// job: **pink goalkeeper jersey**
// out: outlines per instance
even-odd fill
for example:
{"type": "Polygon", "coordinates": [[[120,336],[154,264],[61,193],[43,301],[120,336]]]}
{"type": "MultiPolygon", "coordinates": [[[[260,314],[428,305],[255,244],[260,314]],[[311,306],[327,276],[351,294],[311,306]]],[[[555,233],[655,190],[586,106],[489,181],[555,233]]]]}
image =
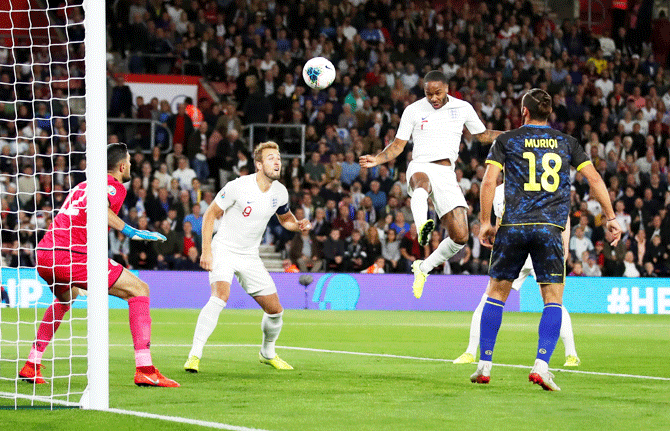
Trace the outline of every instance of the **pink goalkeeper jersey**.
{"type": "MultiPolygon", "coordinates": [[[[84,181],[73,188],[70,192],[42,240],[38,244],[39,249],[66,249],[81,253],[87,253],[87,231],[86,227],[87,217],[87,195],[86,182],[84,181]]],[[[121,208],[127,192],[124,186],[112,176],[108,174],[108,198],[110,207],[117,215],[121,208]]]]}

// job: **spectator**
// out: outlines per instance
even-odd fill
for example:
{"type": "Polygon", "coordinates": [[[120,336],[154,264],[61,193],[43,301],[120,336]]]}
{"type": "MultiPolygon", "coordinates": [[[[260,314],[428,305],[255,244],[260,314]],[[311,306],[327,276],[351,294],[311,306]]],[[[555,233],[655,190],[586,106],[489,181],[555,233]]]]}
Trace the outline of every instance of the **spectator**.
{"type": "Polygon", "coordinates": [[[329,234],[331,226],[329,222],[326,219],[326,213],[325,209],[321,207],[317,207],[315,211],[315,217],[312,223],[312,231],[319,242],[322,243],[325,241],[329,234]]]}
{"type": "Polygon", "coordinates": [[[201,236],[202,232],[202,228],[203,218],[201,214],[201,205],[197,202],[192,205],[191,209],[191,213],[184,217],[184,222],[190,223],[192,227],[192,231],[198,236],[201,236]]]}
{"type": "Polygon", "coordinates": [[[110,230],[109,235],[109,257],[121,265],[127,268],[129,267],[129,262],[128,258],[130,251],[130,240],[118,230],[110,230]]]}
{"type": "Polygon", "coordinates": [[[326,264],[327,271],[340,272],[343,270],[344,263],[345,243],[340,238],[340,230],[336,229],[331,229],[328,239],[324,242],[323,249],[323,254],[326,264]]]}
{"type": "Polygon", "coordinates": [[[192,184],[192,180],[197,177],[196,172],[192,169],[189,166],[188,160],[185,156],[181,156],[178,161],[178,168],[173,172],[172,177],[173,179],[177,179],[180,189],[185,190],[191,190],[192,184]]]}
{"type": "Polygon", "coordinates": [[[595,256],[589,254],[587,261],[583,265],[583,272],[585,276],[600,277],[602,274],[600,266],[596,262],[595,256]]]}
{"type": "Polygon", "coordinates": [[[626,252],[626,246],[624,241],[621,241],[613,248],[608,241],[605,241],[603,245],[603,253],[604,259],[603,272],[603,276],[620,277],[624,274],[625,267],[623,263],[626,252]]]}
{"type": "Polygon", "coordinates": [[[283,259],[282,264],[283,272],[288,273],[298,273],[301,271],[300,270],[296,265],[292,263],[290,259],[283,259]]]}
{"type": "Polygon", "coordinates": [[[173,136],[173,143],[184,145],[186,144],[186,139],[192,134],[194,127],[192,120],[186,112],[184,104],[178,104],[177,113],[169,118],[166,123],[173,136]]]}
{"type": "Polygon", "coordinates": [[[326,169],[324,165],[320,162],[320,156],[318,152],[313,152],[310,157],[310,161],[306,163],[304,168],[305,172],[305,180],[308,184],[312,185],[313,184],[322,187],[326,182],[326,169]]]}
{"type": "Polygon", "coordinates": [[[624,267],[623,276],[626,277],[630,277],[635,278],[640,277],[640,272],[634,260],[634,254],[630,251],[626,251],[623,263],[624,267]]]}
{"type": "Polygon", "coordinates": [[[411,264],[417,259],[423,259],[425,256],[425,249],[419,245],[417,233],[415,224],[411,224],[409,232],[404,236],[403,236],[399,247],[402,258],[402,262],[401,267],[405,273],[411,272],[411,264]]]}
{"type": "Polygon", "coordinates": [[[332,230],[339,230],[342,238],[348,238],[354,230],[354,224],[350,214],[349,208],[345,205],[341,205],[338,209],[338,216],[332,223],[332,230]]]}
{"type": "Polygon", "coordinates": [[[383,257],[379,256],[374,261],[374,263],[367,268],[359,272],[362,272],[360,273],[377,274],[381,274],[386,273],[384,269],[386,265],[385,259],[383,257]]]}
{"type": "Polygon", "coordinates": [[[182,260],[180,265],[178,269],[185,271],[201,271],[203,270],[200,265],[199,260],[200,262],[200,254],[198,249],[194,246],[189,249],[185,259],[182,260]]]}
{"type": "Polygon", "coordinates": [[[572,270],[568,275],[571,276],[583,276],[587,275],[583,272],[583,269],[581,261],[575,261],[572,270]]]}
{"type": "Polygon", "coordinates": [[[346,241],[346,247],[344,255],[345,259],[344,268],[346,272],[359,272],[367,266],[366,264],[369,257],[367,253],[368,249],[366,242],[359,231],[354,230],[351,235],[346,241]]]}
{"type": "Polygon", "coordinates": [[[575,234],[571,238],[569,244],[569,248],[574,256],[581,256],[583,251],[587,251],[590,252],[594,250],[591,240],[584,236],[584,229],[578,225],[575,229],[575,234]]]}
{"type": "Polygon", "coordinates": [[[389,265],[389,272],[401,272],[403,268],[399,268],[398,265],[402,258],[400,250],[400,241],[395,230],[391,229],[385,230],[385,235],[380,237],[382,248],[382,255],[386,260],[389,265]]]}
{"type": "Polygon", "coordinates": [[[380,189],[380,182],[376,180],[370,181],[370,190],[366,194],[366,196],[371,198],[373,206],[378,213],[382,212],[387,202],[387,197],[385,192],[380,189]]]}
{"type": "Polygon", "coordinates": [[[169,220],[165,219],[160,224],[158,231],[166,237],[166,241],[162,242],[154,242],[153,245],[156,253],[157,261],[157,269],[160,270],[176,269],[180,266],[183,259],[182,250],[179,240],[180,239],[177,233],[171,229],[169,220]]]}
{"type": "Polygon", "coordinates": [[[209,166],[207,156],[208,141],[210,136],[207,122],[202,121],[198,128],[194,129],[188,138],[186,144],[186,156],[191,162],[191,166],[196,174],[198,179],[203,182],[206,182],[209,175],[209,166]]]}
{"type": "MultiPolygon", "coordinates": [[[[130,268],[135,269],[143,269],[148,270],[155,269],[157,262],[157,258],[155,250],[154,250],[152,241],[131,241],[128,259],[129,260],[130,268]]],[[[141,216],[138,220],[137,228],[140,230],[149,230],[148,221],[147,217],[141,216]]]]}
{"type": "Polygon", "coordinates": [[[297,265],[301,272],[318,272],[322,269],[323,263],[323,257],[321,251],[321,245],[312,231],[297,232],[290,242],[288,253],[291,263],[297,265]]]}
{"type": "Polygon", "coordinates": [[[356,218],[353,223],[354,223],[354,230],[357,231],[363,235],[368,231],[370,225],[366,219],[366,211],[362,210],[358,210],[356,213],[356,218]]]}
{"type": "Polygon", "coordinates": [[[110,118],[132,118],[132,94],[129,86],[125,84],[125,80],[122,74],[118,74],[116,77],[116,84],[113,88],[110,100],[110,108],[108,114],[110,118]]]}
{"type": "Polygon", "coordinates": [[[342,171],[340,179],[344,185],[350,186],[358,176],[360,171],[360,164],[356,163],[354,153],[351,151],[347,151],[345,154],[345,161],[341,165],[342,171]]]}
{"type": "Polygon", "coordinates": [[[188,256],[190,248],[196,248],[199,253],[201,245],[200,237],[194,233],[191,223],[184,221],[182,226],[183,232],[178,242],[181,249],[181,254],[184,256],[188,256]]]}
{"type": "Polygon", "coordinates": [[[201,125],[204,119],[203,115],[200,109],[197,108],[193,103],[193,99],[190,97],[186,97],[183,104],[184,108],[184,111],[188,116],[191,120],[192,124],[195,129],[198,129],[201,125]]]}
{"type": "Polygon", "coordinates": [[[398,237],[403,237],[409,232],[410,228],[410,224],[405,221],[404,214],[399,211],[395,213],[394,221],[390,224],[389,228],[396,231],[398,237]]]}

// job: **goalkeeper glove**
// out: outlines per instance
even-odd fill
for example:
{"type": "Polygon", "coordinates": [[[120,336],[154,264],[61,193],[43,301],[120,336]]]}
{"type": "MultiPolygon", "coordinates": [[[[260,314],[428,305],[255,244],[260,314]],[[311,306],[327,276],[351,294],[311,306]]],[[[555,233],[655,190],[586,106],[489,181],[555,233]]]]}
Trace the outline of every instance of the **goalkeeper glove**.
{"type": "Polygon", "coordinates": [[[135,240],[162,241],[161,242],[166,240],[165,236],[159,233],[145,230],[139,230],[132,227],[126,224],[121,231],[124,235],[130,239],[135,240]]]}

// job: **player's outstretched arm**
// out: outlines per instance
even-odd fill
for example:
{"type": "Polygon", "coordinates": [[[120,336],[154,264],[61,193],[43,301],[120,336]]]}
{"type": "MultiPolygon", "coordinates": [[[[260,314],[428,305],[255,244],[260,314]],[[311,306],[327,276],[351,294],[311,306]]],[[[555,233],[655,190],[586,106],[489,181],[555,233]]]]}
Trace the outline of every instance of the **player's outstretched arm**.
{"type": "Polygon", "coordinates": [[[213,258],[212,256],[211,245],[215,221],[223,215],[224,211],[216,202],[212,202],[206,211],[203,217],[202,234],[202,251],[200,261],[200,266],[207,271],[212,271],[212,262],[213,258]]]}
{"type": "Polygon", "coordinates": [[[588,181],[590,189],[590,193],[600,204],[607,221],[606,226],[606,230],[612,240],[608,240],[612,246],[616,246],[621,237],[622,231],[617,221],[606,186],[600,175],[592,164],[586,164],[580,171],[588,181]]]}
{"type": "Polygon", "coordinates": [[[114,212],[111,208],[108,208],[108,225],[113,228],[122,232],[127,238],[134,240],[161,241],[161,242],[166,240],[165,236],[157,232],[153,232],[145,230],[138,230],[128,225],[121,219],[114,212]]]}
{"type": "Polygon", "coordinates": [[[297,232],[302,232],[311,230],[311,224],[308,219],[297,220],[293,213],[290,211],[283,214],[276,213],[280,223],[284,228],[290,231],[297,232]]]}
{"type": "Polygon", "coordinates": [[[359,159],[359,163],[361,167],[370,168],[387,162],[401,154],[408,141],[395,138],[393,142],[386,147],[382,152],[376,155],[362,155],[359,159]]]}
{"type": "Polygon", "coordinates": [[[487,168],[483,177],[480,189],[480,225],[481,225],[479,238],[482,245],[491,249],[495,233],[495,227],[491,225],[491,213],[497,180],[501,170],[500,166],[493,164],[487,164],[487,168]]]}
{"type": "Polygon", "coordinates": [[[499,135],[503,133],[503,131],[500,131],[487,129],[484,132],[477,134],[474,135],[480,143],[487,144],[491,144],[499,135]]]}

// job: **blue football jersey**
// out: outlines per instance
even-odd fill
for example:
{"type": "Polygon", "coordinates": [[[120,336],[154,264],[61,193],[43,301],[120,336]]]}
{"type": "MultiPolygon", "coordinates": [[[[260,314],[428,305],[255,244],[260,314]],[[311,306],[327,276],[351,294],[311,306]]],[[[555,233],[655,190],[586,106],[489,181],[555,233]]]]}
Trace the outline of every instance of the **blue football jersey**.
{"type": "Polygon", "coordinates": [[[551,224],[564,228],[569,214],[570,190],[570,166],[574,166],[578,171],[591,162],[589,157],[575,138],[546,126],[525,125],[517,129],[501,134],[494,142],[485,163],[494,164],[504,169],[505,179],[505,208],[501,225],[551,224]]]}

